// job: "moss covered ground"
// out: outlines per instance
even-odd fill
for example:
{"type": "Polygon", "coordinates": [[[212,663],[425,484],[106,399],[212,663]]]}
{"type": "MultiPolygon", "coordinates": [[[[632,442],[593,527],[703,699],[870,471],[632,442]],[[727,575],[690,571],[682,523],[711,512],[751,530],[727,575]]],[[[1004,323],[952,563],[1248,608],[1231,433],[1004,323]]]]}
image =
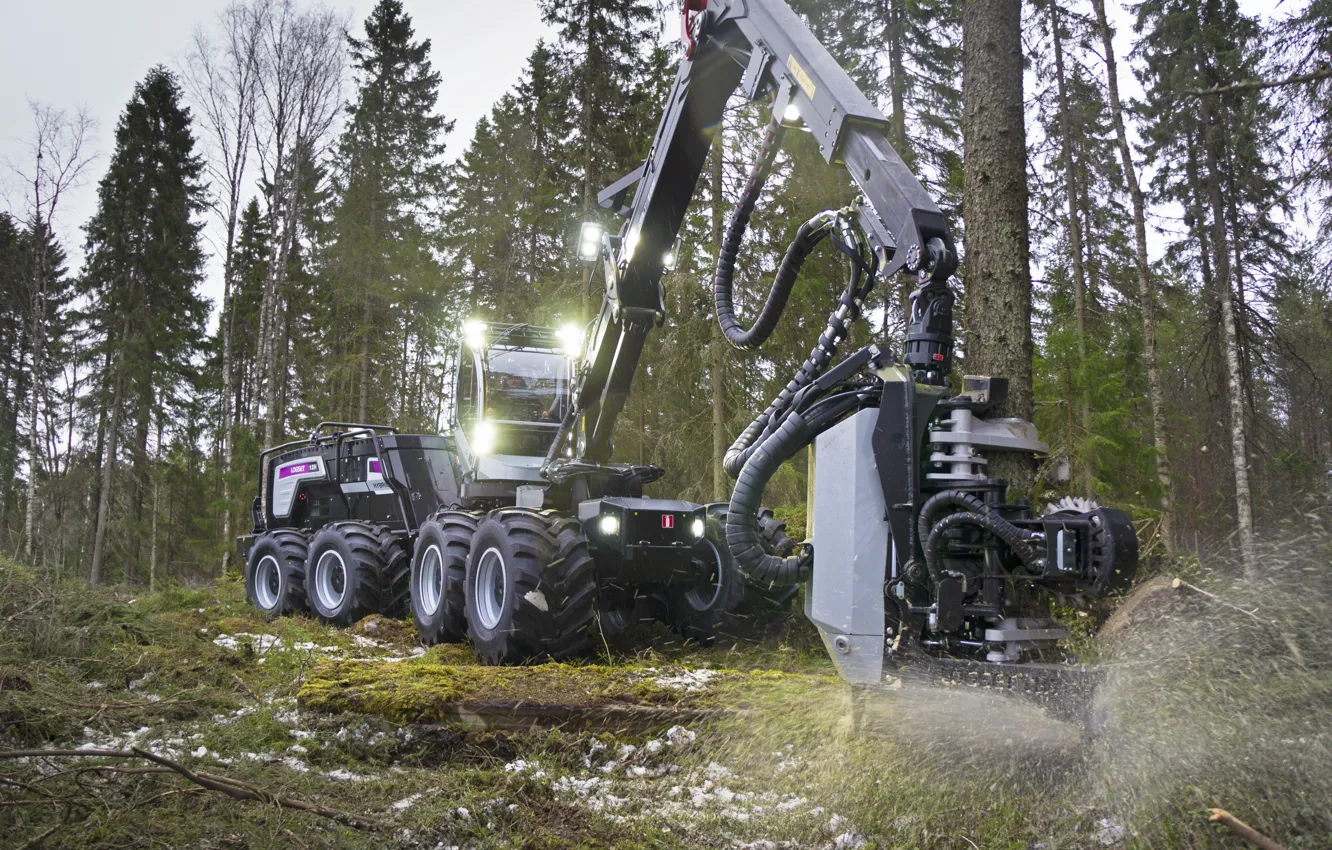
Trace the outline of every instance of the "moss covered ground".
{"type": "MultiPolygon", "coordinates": [[[[190,767],[372,821],[363,829],[273,803],[233,800],[136,761],[0,758],[0,846],[267,848],[780,848],[1234,848],[1242,845],[1206,821],[1207,806],[1225,806],[1294,849],[1329,847],[1329,677],[1317,667],[1291,667],[1275,642],[1233,617],[1207,621],[1199,608],[1157,607],[1144,617],[1159,624],[1102,650],[1125,664],[1104,697],[1107,732],[1089,745],[1075,728],[981,692],[887,692],[856,703],[835,677],[815,633],[798,616],[763,629],[754,642],[703,647],[682,641],[663,626],[641,627],[578,663],[499,669],[478,666],[466,645],[419,648],[408,624],[374,617],[342,632],[301,617],[267,622],[248,609],[238,583],[145,595],[50,581],[0,561],[0,749],[140,747],[190,767]],[[1264,660],[1230,681],[1218,646],[1240,643],[1264,660]],[[880,732],[864,732],[867,714],[880,732]]],[[[1321,639],[1313,629],[1293,635],[1313,655],[1321,639]]]]}

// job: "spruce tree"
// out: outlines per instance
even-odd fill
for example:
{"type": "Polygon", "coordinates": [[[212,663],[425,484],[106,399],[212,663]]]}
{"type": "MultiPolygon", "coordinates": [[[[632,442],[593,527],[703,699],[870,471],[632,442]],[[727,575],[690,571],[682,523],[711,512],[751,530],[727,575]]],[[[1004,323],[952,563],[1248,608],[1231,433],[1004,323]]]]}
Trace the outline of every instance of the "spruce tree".
{"type": "Polygon", "coordinates": [[[359,350],[354,351],[357,422],[388,414],[383,405],[402,390],[400,353],[429,340],[428,330],[413,323],[439,295],[440,275],[431,255],[431,211],[444,190],[444,137],[454,125],[435,113],[440,79],[430,62],[431,41],[417,41],[412,23],[399,0],[380,0],[364,23],[364,39],[348,36],[356,93],[339,146],[337,160],[338,199],[333,218],[333,270],[341,306],[349,312],[359,350]]]}
{"type": "Polygon", "coordinates": [[[86,265],[80,288],[90,304],[87,316],[97,340],[95,353],[107,365],[95,378],[97,396],[106,401],[108,413],[91,576],[94,585],[102,579],[116,462],[126,422],[132,422],[133,476],[128,509],[133,520],[128,543],[131,557],[124,565],[126,579],[133,580],[138,568],[133,559],[142,535],[149,424],[156,410],[179,408],[187,399],[192,355],[200,346],[207,305],[197,291],[205,259],[198,239],[202,225],[195,217],[204,209],[203,164],[196,154],[189,110],[182,103],[181,91],[173,74],[159,65],[138,84],[117,125],[114,150],[107,172],[99,184],[97,213],[87,226],[86,265]]]}

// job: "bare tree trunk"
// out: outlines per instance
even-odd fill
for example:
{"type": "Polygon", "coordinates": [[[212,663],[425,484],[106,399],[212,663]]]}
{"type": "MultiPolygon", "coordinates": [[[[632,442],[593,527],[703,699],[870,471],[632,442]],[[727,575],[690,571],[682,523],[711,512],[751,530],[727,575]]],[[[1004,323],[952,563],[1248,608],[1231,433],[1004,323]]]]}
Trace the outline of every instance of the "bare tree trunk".
{"type": "Polygon", "coordinates": [[[368,409],[370,374],[370,337],[373,312],[368,292],[363,305],[362,323],[363,327],[360,356],[360,381],[358,414],[357,421],[363,423],[368,421],[368,409]]]}
{"type": "MultiPolygon", "coordinates": [[[[1241,367],[1224,200],[1221,183],[1223,178],[1219,168],[1219,150],[1221,143],[1210,97],[1203,97],[1201,102],[1205,139],[1204,149],[1208,168],[1207,191],[1211,208],[1212,252],[1216,274],[1216,285],[1221,313],[1229,406],[1231,447],[1236,499],[1237,522],[1242,556],[1246,578],[1253,579],[1258,577],[1247,453],[1247,431],[1245,417],[1245,383],[1241,367]]],[[[1205,75],[1206,69],[1200,57],[1199,72],[1205,75]]]]}
{"type": "Polygon", "coordinates": [[[1149,397],[1152,410],[1153,431],[1157,477],[1162,493],[1162,518],[1160,534],[1167,551],[1173,554],[1175,547],[1174,485],[1170,462],[1164,397],[1158,362],[1155,293],[1148,260],[1144,194],[1139,182],[1126,129],[1119,92],[1112,32],[1107,19],[1105,0],[1091,0],[1098,24],[1107,71],[1107,80],[1112,119],[1115,129],[1126,182],[1132,200],[1135,240],[1135,258],[1144,335],[1144,357],[1146,362],[1149,397]]]}
{"type": "MultiPolygon", "coordinates": [[[[116,359],[116,372],[107,437],[107,453],[103,463],[97,519],[94,537],[93,555],[89,583],[95,586],[101,583],[105,550],[105,542],[112,491],[112,483],[122,411],[122,399],[124,380],[123,352],[116,359]]],[[[129,322],[128,315],[124,321],[122,341],[128,336],[129,322]]]]}
{"type": "MultiPolygon", "coordinates": [[[[1009,397],[995,414],[1031,419],[1033,403],[1030,254],[1023,91],[1023,59],[1021,35],[1021,0],[968,0],[963,11],[963,123],[965,182],[963,209],[967,235],[966,268],[967,368],[976,373],[1009,378],[1009,397]]],[[[1035,485],[1035,463],[1031,455],[1004,451],[990,457],[989,469],[994,477],[1008,479],[1013,495],[1027,494],[1035,485]]]]}
{"type": "Polygon", "coordinates": [[[907,164],[914,167],[916,158],[909,149],[906,131],[905,101],[906,75],[904,52],[906,0],[885,0],[882,12],[889,25],[889,43],[888,47],[890,76],[889,83],[892,111],[889,120],[890,141],[894,149],[907,164]]]}
{"type": "Polygon", "coordinates": [[[34,548],[37,495],[36,484],[41,465],[38,431],[44,349],[45,345],[45,261],[46,257],[45,244],[40,231],[42,224],[38,218],[36,238],[38,258],[34,269],[31,341],[32,349],[31,400],[29,415],[29,472],[27,486],[27,500],[24,523],[25,559],[30,564],[34,563],[34,548]]]}
{"type": "MultiPolygon", "coordinates": [[[[729,484],[723,465],[727,444],[726,421],[725,369],[727,360],[726,342],[718,322],[711,320],[710,371],[712,415],[712,498],[717,501],[727,500],[729,493],[729,484]]],[[[713,146],[711,178],[711,228],[710,241],[715,250],[720,251],[723,236],[724,200],[723,169],[725,152],[724,125],[718,127],[713,146]]]]}
{"type": "Polygon", "coordinates": [[[163,453],[162,449],[163,431],[163,422],[159,416],[157,432],[157,447],[158,463],[153,475],[152,520],[150,542],[149,579],[149,592],[156,592],[158,588],[158,546],[159,512],[163,453]]]}
{"type": "MultiPolygon", "coordinates": [[[[1048,6],[1054,50],[1062,141],[1062,155],[1067,201],[1067,221],[1070,258],[1073,272],[1077,337],[1078,361],[1076,372],[1080,386],[1080,419],[1082,432],[1080,443],[1085,441],[1091,433],[1091,406],[1088,377],[1087,316],[1087,277],[1084,263],[1082,223],[1078,210],[1079,191],[1072,148],[1072,134],[1063,51],[1063,39],[1059,17],[1058,3],[1052,0],[1048,6]]],[[[1079,450],[1079,470],[1084,492],[1091,493],[1093,477],[1090,459],[1079,450]]]]}

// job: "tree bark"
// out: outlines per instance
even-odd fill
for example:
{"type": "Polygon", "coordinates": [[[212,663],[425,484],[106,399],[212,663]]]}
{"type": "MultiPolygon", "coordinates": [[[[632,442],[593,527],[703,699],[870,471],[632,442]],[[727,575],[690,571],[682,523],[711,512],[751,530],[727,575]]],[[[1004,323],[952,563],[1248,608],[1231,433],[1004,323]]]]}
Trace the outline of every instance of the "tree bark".
{"type": "MultiPolygon", "coordinates": [[[[41,467],[38,431],[45,339],[45,320],[46,248],[44,226],[39,212],[33,230],[32,241],[35,251],[33,268],[32,325],[30,340],[32,350],[31,399],[29,414],[29,468],[24,526],[24,554],[28,563],[33,565],[37,493],[36,482],[41,467]]],[[[40,180],[34,180],[37,193],[37,208],[41,205],[40,180]]]]}
{"type": "MultiPolygon", "coordinates": [[[[968,371],[1009,379],[1009,397],[994,413],[1030,420],[1033,406],[1030,255],[1023,91],[1023,59],[1021,35],[1021,0],[967,0],[963,14],[963,125],[965,180],[963,211],[966,227],[966,326],[968,371]]],[[[989,456],[989,472],[995,477],[1007,479],[1014,494],[1028,494],[1035,485],[1035,461],[1029,454],[996,452],[989,456]]]]}
{"type": "MultiPolygon", "coordinates": [[[[116,358],[116,370],[107,437],[107,452],[103,464],[92,561],[89,582],[96,587],[101,581],[105,551],[105,543],[111,498],[113,472],[115,465],[119,430],[121,422],[122,397],[124,381],[123,351],[116,358]]],[[[121,344],[127,339],[129,332],[129,319],[128,314],[123,321],[121,344]]]]}
{"type": "MultiPolygon", "coordinates": [[[[1253,580],[1258,577],[1247,453],[1247,429],[1245,419],[1245,384],[1240,361],[1236,314],[1232,284],[1229,242],[1222,185],[1223,176],[1219,167],[1221,142],[1211,98],[1205,97],[1200,100],[1205,139],[1204,149],[1207,166],[1206,190],[1211,209],[1212,253],[1221,315],[1229,406],[1231,448],[1236,500],[1236,517],[1245,577],[1253,580]]],[[[1206,75],[1206,64],[1199,56],[1199,73],[1206,75]]]]}
{"type": "Polygon", "coordinates": [[[145,383],[140,391],[135,423],[134,443],[132,448],[131,493],[131,508],[134,519],[134,526],[131,540],[130,555],[126,561],[123,580],[129,586],[138,582],[142,558],[142,533],[144,522],[144,511],[145,491],[149,485],[150,469],[148,446],[153,398],[153,391],[150,377],[145,377],[145,383]]]}
{"type": "Polygon", "coordinates": [[[1162,516],[1160,535],[1168,553],[1174,554],[1175,545],[1174,489],[1167,436],[1166,410],[1158,362],[1155,293],[1148,260],[1145,212],[1145,195],[1139,182],[1130,144],[1128,140],[1119,91],[1112,32],[1107,19],[1105,0],[1091,0],[1100,33],[1107,70],[1107,80],[1112,120],[1115,130],[1126,183],[1130,194],[1133,210],[1135,245],[1135,259],[1144,336],[1144,357],[1147,369],[1148,391],[1152,412],[1153,432],[1157,478],[1162,492],[1162,516]]]}
{"type": "Polygon", "coordinates": [[[162,454],[163,422],[159,417],[157,432],[157,445],[158,463],[153,475],[152,520],[150,543],[149,574],[149,592],[155,592],[158,588],[158,541],[162,454]]]}

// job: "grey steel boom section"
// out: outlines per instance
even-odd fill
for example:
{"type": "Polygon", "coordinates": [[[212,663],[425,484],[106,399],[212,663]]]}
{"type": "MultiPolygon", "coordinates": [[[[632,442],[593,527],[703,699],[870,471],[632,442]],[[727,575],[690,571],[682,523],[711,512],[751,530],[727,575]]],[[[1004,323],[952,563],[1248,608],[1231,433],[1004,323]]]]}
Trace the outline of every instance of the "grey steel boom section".
{"type": "MultiPolygon", "coordinates": [[[[666,253],[672,250],[730,96],[743,86],[744,95],[753,100],[775,96],[774,114],[781,115],[793,102],[828,162],[844,164],[865,196],[859,219],[874,248],[882,254],[885,276],[901,271],[926,272],[939,285],[956,269],[956,251],[942,213],[888,141],[888,121],[851,80],[800,19],[782,0],[711,0],[692,24],[697,48],[680,66],[624,227],[602,247],[606,266],[606,296],[585,353],[576,405],[583,415],[580,456],[593,461],[610,460],[612,428],[627,396],[649,331],[665,319],[661,285],[666,253]]],[[[623,196],[627,188],[624,180],[603,194],[603,202],[623,196]]]]}

